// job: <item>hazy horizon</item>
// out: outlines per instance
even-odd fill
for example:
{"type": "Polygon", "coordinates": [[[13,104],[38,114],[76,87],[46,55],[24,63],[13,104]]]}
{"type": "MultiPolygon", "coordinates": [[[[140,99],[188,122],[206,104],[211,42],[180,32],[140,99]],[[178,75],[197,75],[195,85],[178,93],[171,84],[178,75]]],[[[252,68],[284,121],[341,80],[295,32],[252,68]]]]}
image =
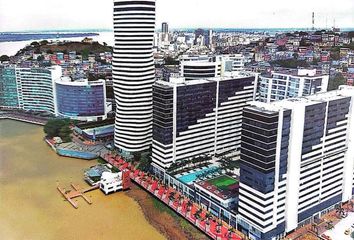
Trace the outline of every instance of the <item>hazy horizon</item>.
{"type": "MultiPolygon", "coordinates": [[[[156,0],[156,8],[157,28],[159,28],[162,22],[168,22],[171,29],[181,29],[202,27],[207,28],[240,28],[244,29],[267,28],[311,28],[311,14],[315,11],[315,27],[319,29],[334,26],[344,28],[354,28],[354,0],[338,0],[335,5],[332,0],[324,0],[319,3],[315,1],[300,0],[290,6],[287,1],[277,0],[270,0],[266,1],[256,0],[252,4],[230,0],[219,0],[217,5],[213,0],[156,0]]],[[[0,0],[0,22],[5,23],[0,25],[0,32],[37,31],[56,29],[70,30],[75,29],[113,29],[113,0],[94,1],[74,0],[76,1],[66,0],[57,1],[51,0],[34,0],[30,1],[16,0],[0,0]]]]}

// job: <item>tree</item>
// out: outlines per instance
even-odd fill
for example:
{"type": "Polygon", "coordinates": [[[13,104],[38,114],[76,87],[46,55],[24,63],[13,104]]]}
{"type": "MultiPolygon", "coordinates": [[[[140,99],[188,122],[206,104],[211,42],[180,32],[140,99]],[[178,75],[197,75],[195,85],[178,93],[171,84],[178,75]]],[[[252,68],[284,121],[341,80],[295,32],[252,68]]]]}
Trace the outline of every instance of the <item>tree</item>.
{"type": "Polygon", "coordinates": [[[63,119],[52,119],[47,122],[47,123],[44,127],[44,132],[46,133],[47,137],[49,137],[51,138],[59,136],[60,130],[65,126],[69,126],[70,122],[69,120],[63,119]]]}
{"type": "Polygon", "coordinates": [[[2,55],[0,58],[0,62],[9,61],[10,60],[9,56],[5,55],[2,55]]]}
{"type": "Polygon", "coordinates": [[[339,74],[336,74],[334,78],[329,80],[328,89],[328,91],[335,90],[337,90],[341,85],[345,85],[347,84],[346,80],[341,73],[337,73],[339,74]]]}
{"type": "Polygon", "coordinates": [[[272,65],[279,65],[280,67],[291,68],[296,68],[301,67],[306,68],[310,66],[306,61],[302,60],[297,60],[298,56],[297,52],[296,54],[295,52],[293,56],[294,58],[295,59],[278,60],[271,62],[272,65]]]}
{"type": "Polygon", "coordinates": [[[332,51],[330,54],[330,58],[333,60],[340,60],[340,53],[336,51],[332,51]]]}
{"type": "Polygon", "coordinates": [[[87,60],[90,53],[89,49],[83,49],[81,53],[82,57],[83,60],[87,60]]]}
{"type": "Polygon", "coordinates": [[[37,61],[39,62],[42,62],[44,59],[45,58],[41,55],[37,57],[37,61]]]}
{"type": "Polygon", "coordinates": [[[169,56],[168,56],[164,59],[165,65],[178,65],[179,63],[179,61],[178,61],[173,58],[169,56]]]}
{"type": "Polygon", "coordinates": [[[144,171],[149,171],[151,164],[152,160],[151,159],[151,155],[148,151],[148,153],[142,153],[140,158],[139,163],[138,169],[144,171]]]}
{"type": "Polygon", "coordinates": [[[68,125],[64,125],[59,131],[59,135],[60,137],[63,141],[64,142],[70,142],[72,138],[71,137],[72,131],[68,125]]]}
{"type": "Polygon", "coordinates": [[[34,47],[40,46],[39,45],[39,43],[35,41],[30,44],[30,45],[34,47]]]}
{"type": "Polygon", "coordinates": [[[41,42],[40,40],[40,45],[47,45],[49,42],[46,40],[42,40],[41,42]]]}

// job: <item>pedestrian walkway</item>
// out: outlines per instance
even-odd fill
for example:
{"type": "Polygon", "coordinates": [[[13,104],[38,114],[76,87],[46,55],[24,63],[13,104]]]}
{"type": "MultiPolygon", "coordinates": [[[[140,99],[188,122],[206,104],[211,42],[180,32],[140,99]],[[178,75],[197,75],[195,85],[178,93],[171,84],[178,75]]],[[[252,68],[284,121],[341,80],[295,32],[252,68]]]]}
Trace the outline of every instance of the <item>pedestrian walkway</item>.
{"type": "Polygon", "coordinates": [[[133,164],[125,162],[121,157],[109,154],[105,154],[101,156],[105,161],[122,170],[130,169],[130,176],[133,181],[145,190],[164,203],[200,230],[213,239],[222,240],[239,240],[246,239],[244,235],[226,223],[215,217],[188,198],[172,188],[167,186],[153,176],[137,169],[133,164]]]}

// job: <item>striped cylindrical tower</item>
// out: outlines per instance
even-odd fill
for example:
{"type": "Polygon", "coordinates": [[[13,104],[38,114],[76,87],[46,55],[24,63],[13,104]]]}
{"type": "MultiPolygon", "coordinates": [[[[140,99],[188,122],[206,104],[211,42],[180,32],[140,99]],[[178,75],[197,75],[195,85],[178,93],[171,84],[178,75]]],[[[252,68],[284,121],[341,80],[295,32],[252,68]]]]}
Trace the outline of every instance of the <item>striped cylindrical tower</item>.
{"type": "Polygon", "coordinates": [[[152,139],[152,86],[155,80],[155,71],[153,53],[153,45],[155,25],[155,0],[142,0],[138,1],[126,0],[114,0],[114,32],[115,42],[113,54],[113,77],[115,98],[117,104],[115,130],[115,146],[122,151],[131,153],[144,151],[150,148],[152,139]]]}

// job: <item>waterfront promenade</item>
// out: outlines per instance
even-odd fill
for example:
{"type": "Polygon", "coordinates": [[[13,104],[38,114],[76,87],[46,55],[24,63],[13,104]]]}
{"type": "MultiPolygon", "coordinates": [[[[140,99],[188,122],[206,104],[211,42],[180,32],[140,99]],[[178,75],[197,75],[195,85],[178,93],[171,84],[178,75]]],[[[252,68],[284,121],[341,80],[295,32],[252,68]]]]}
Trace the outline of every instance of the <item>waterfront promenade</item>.
{"type": "Polygon", "coordinates": [[[165,204],[200,230],[212,239],[219,240],[242,240],[247,238],[244,235],[233,228],[228,224],[215,217],[209,212],[204,209],[173,188],[167,186],[153,176],[137,169],[133,164],[125,162],[119,155],[104,154],[100,156],[110,164],[122,170],[127,169],[131,171],[130,176],[131,180],[165,204]]]}
{"type": "Polygon", "coordinates": [[[28,114],[12,112],[6,112],[0,111],[0,119],[6,119],[18,121],[32,124],[44,126],[47,122],[48,120],[49,119],[36,116],[33,116],[28,114]]]}

